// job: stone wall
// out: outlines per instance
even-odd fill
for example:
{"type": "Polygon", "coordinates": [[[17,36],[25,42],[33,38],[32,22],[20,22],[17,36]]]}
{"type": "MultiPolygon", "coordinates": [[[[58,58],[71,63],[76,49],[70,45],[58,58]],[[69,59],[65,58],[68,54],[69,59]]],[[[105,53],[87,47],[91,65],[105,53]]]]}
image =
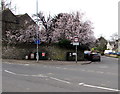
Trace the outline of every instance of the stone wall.
{"type": "MultiPolygon", "coordinates": [[[[24,46],[26,45],[22,46],[24,45],[20,46],[20,45],[18,46],[10,46],[6,47],[8,46],[3,46],[2,49],[2,58],[9,59],[25,59],[25,56],[30,54],[32,51],[33,53],[36,52],[36,45],[28,45],[24,46]]],[[[66,60],[66,53],[69,52],[75,52],[74,48],[73,50],[61,48],[57,46],[49,46],[41,45],[43,46],[39,46],[39,52],[46,52],[47,54],[48,59],[51,60],[66,60]]],[[[83,52],[79,51],[79,48],[78,51],[80,54],[78,60],[83,60],[83,52]]]]}

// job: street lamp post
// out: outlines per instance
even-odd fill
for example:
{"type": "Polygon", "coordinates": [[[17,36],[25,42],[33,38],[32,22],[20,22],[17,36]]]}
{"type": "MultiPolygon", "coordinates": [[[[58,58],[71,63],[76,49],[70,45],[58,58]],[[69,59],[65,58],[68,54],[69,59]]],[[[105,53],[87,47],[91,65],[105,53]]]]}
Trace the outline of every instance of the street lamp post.
{"type": "MultiPolygon", "coordinates": [[[[38,26],[38,23],[38,0],[36,0],[36,12],[37,18],[37,22],[36,22],[38,26]]],[[[38,42],[37,44],[37,50],[36,55],[37,63],[39,61],[39,57],[38,48],[38,42]]],[[[37,42],[38,40],[38,33],[39,27],[37,27],[36,34],[37,32],[37,42]]]]}

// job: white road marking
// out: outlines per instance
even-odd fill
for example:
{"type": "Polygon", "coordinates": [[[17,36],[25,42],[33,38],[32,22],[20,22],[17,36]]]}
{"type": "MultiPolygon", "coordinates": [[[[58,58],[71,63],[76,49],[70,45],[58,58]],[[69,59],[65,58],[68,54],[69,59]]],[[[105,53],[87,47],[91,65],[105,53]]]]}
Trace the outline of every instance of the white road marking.
{"type": "Polygon", "coordinates": [[[79,83],[79,85],[84,85],[84,83],[79,83]]]}
{"type": "Polygon", "coordinates": [[[101,66],[98,68],[108,68],[108,66],[101,66]]]}
{"type": "Polygon", "coordinates": [[[103,74],[105,72],[100,71],[96,71],[96,73],[100,73],[103,74]]]}
{"type": "Polygon", "coordinates": [[[53,73],[48,73],[49,75],[53,75],[53,73]]]}
{"type": "Polygon", "coordinates": [[[6,62],[2,62],[8,64],[14,64],[12,63],[6,62]]]}
{"type": "Polygon", "coordinates": [[[87,70],[87,72],[96,72],[92,70],[91,70],[87,70]]]}
{"type": "Polygon", "coordinates": [[[59,69],[61,68],[59,67],[55,67],[59,69]]]}
{"type": "Polygon", "coordinates": [[[70,82],[63,80],[52,77],[49,78],[59,81],[64,83],[71,84],[70,82]]]}
{"type": "Polygon", "coordinates": [[[18,74],[7,70],[3,70],[6,72],[10,74],[22,76],[27,76],[40,77],[48,77],[46,76],[41,75],[43,74],[36,75],[32,75],[22,74],[18,74]]]}
{"type": "Polygon", "coordinates": [[[27,76],[38,77],[51,78],[51,79],[59,81],[64,83],[71,84],[70,82],[56,78],[43,75],[44,74],[32,75],[21,74],[17,74],[13,72],[7,70],[3,70],[6,72],[14,75],[27,76]]]}
{"type": "MultiPolygon", "coordinates": [[[[14,63],[4,62],[4,63],[12,65],[13,64],[21,65],[28,66],[31,64],[20,64],[14,63]]],[[[32,63],[32,65],[33,65],[33,64],[32,63]]]]}
{"type": "Polygon", "coordinates": [[[30,75],[28,76],[39,77],[44,77],[42,78],[47,77],[49,77],[42,74],[37,74],[39,75],[30,75]]]}
{"type": "Polygon", "coordinates": [[[10,72],[12,71],[4,70],[5,72],[16,75],[16,73],[10,72]]]}
{"type": "Polygon", "coordinates": [[[24,64],[24,66],[29,66],[31,64],[24,64]]]}
{"type": "MultiPolygon", "coordinates": [[[[65,83],[70,84],[72,83],[64,80],[63,80],[53,77],[46,76],[42,74],[34,75],[30,75],[22,74],[18,74],[7,70],[3,70],[6,72],[14,75],[26,76],[39,77],[49,78],[54,80],[59,81],[65,83]]],[[[88,87],[101,89],[113,91],[120,91],[120,90],[116,89],[115,89],[104,87],[92,85],[87,84],[83,83],[79,83],[78,85],[88,87]]]]}
{"type": "Polygon", "coordinates": [[[62,68],[65,69],[69,69],[67,68],[62,68]]]}
{"type": "Polygon", "coordinates": [[[87,84],[83,83],[79,83],[78,85],[88,87],[101,89],[113,91],[120,91],[120,90],[116,89],[115,89],[104,87],[92,85],[87,84]]]}

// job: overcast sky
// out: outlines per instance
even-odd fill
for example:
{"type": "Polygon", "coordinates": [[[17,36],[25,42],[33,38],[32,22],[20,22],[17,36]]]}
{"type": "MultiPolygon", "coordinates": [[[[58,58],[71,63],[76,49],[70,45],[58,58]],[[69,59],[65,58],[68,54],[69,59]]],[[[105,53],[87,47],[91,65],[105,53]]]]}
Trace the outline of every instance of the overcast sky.
{"type": "MultiPolygon", "coordinates": [[[[94,33],[95,37],[100,37],[101,35],[105,37],[106,39],[110,39],[110,37],[113,33],[118,32],[118,1],[120,1],[120,0],[38,0],[39,9],[37,10],[44,12],[47,16],[50,12],[50,14],[54,16],[54,15],[62,12],[63,13],[67,12],[68,13],[78,11],[85,13],[85,17],[84,18],[88,19],[93,22],[94,29],[94,33]]],[[[16,10],[16,14],[22,14],[27,13],[31,16],[36,13],[36,0],[12,0],[12,4],[15,5],[16,5],[17,9],[16,10]]]]}

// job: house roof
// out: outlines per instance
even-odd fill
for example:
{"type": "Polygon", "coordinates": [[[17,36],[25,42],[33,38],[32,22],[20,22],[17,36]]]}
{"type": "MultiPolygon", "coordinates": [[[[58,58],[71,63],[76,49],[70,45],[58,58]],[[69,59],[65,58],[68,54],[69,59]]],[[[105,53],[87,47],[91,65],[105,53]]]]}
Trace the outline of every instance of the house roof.
{"type": "Polygon", "coordinates": [[[115,42],[111,41],[113,42],[109,42],[110,45],[115,45],[115,42]]]}
{"type": "Polygon", "coordinates": [[[27,13],[20,15],[14,15],[10,9],[6,9],[2,11],[2,18],[3,26],[2,24],[3,30],[3,31],[10,30],[18,30],[22,28],[22,29],[26,29],[29,25],[37,25],[34,21],[27,13]]]}
{"type": "Polygon", "coordinates": [[[8,9],[3,10],[2,13],[2,20],[3,22],[16,23],[17,17],[12,13],[10,9],[6,8],[8,9]]]}

